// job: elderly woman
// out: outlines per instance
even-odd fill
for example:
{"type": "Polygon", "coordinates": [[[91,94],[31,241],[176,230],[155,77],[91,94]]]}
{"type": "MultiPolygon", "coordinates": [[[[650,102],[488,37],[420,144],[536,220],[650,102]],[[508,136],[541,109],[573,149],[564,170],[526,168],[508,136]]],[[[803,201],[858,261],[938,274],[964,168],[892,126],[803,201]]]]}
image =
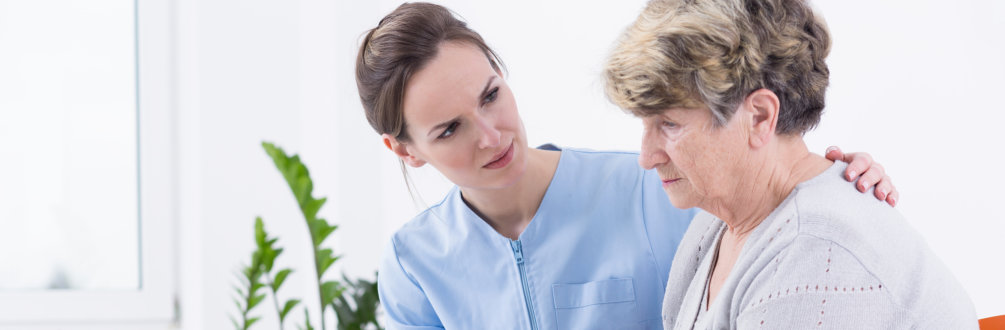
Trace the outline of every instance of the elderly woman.
{"type": "Polygon", "coordinates": [[[894,208],[850,190],[840,177],[847,165],[810,153],[801,136],[820,121],[829,72],[825,60],[831,46],[826,26],[803,0],[653,0],[623,36],[605,68],[608,97],[643,120],[645,130],[639,164],[648,169],[656,168],[673,205],[679,208],[699,207],[703,210],[690,225],[675,256],[664,299],[663,316],[665,329],[788,328],[876,329],[911,328],[962,329],[978,327],[974,307],[958,282],[894,208]]]}

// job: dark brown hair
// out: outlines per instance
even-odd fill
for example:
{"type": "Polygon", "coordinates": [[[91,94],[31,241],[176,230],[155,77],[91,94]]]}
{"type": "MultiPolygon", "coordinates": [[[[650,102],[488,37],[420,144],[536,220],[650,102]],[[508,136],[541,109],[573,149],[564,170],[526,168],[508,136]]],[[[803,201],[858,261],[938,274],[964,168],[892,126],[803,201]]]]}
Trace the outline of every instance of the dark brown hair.
{"type": "Polygon", "coordinates": [[[403,4],[382,19],[376,27],[368,31],[360,47],[356,62],[356,82],[367,120],[378,134],[388,134],[403,142],[409,142],[402,106],[406,85],[410,77],[436,56],[441,43],[450,41],[466,43],[477,47],[483,51],[494,69],[498,69],[502,64],[495,52],[490,49],[478,33],[468,28],[466,23],[460,20],[447,8],[434,4],[418,2],[403,4]]]}
{"type": "MultiPolygon", "coordinates": [[[[367,32],[360,47],[356,61],[356,77],[357,87],[367,120],[378,134],[389,134],[402,143],[410,141],[404,116],[403,105],[406,85],[411,76],[420,70],[437,55],[440,45],[445,42],[461,42],[477,47],[485,54],[493,68],[497,70],[504,65],[494,51],[490,49],[478,33],[470,29],[447,8],[434,4],[418,2],[403,4],[383,18],[376,27],[367,32]]],[[[417,194],[403,162],[399,161],[406,185],[415,203],[421,204],[421,196],[416,200],[417,194]]]]}

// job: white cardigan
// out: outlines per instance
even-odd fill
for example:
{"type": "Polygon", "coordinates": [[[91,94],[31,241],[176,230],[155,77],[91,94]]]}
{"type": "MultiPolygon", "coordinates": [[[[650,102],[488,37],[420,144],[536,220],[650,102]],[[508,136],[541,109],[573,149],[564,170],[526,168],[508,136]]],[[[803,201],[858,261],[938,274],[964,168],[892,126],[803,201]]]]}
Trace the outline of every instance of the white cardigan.
{"type": "Polygon", "coordinates": [[[861,194],[841,177],[847,164],[838,162],[821,174],[800,184],[749,236],[733,269],[709,309],[699,312],[705,295],[713,257],[725,224],[710,213],[702,212],[693,220],[675,256],[664,299],[663,312],[664,329],[978,329],[977,317],[972,303],[961,285],[895,209],[867,194],[861,194]]]}

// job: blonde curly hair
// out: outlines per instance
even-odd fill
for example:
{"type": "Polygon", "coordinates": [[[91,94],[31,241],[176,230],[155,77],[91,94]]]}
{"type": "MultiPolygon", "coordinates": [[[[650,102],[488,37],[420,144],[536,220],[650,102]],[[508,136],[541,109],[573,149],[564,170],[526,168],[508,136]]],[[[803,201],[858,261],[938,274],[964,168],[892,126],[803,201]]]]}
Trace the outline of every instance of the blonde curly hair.
{"type": "Polygon", "coordinates": [[[824,97],[830,73],[825,62],[831,44],[826,25],[804,0],[651,0],[633,24],[621,36],[605,67],[606,94],[613,103],[637,116],[643,117],[658,114],[670,108],[708,108],[721,126],[729,120],[744,97],[757,89],[766,88],[775,93],[780,101],[780,110],[776,133],[781,134],[803,134],[818,123],[824,107],[824,97]]]}

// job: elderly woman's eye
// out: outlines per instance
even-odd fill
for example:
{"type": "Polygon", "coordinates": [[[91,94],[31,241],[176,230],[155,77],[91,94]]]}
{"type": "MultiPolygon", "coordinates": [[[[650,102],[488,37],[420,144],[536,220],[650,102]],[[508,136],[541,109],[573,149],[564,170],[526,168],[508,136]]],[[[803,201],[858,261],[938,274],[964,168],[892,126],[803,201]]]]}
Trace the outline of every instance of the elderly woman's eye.
{"type": "Polygon", "coordinates": [[[663,128],[676,128],[677,126],[678,125],[674,122],[670,121],[663,121],[662,120],[661,125],[663,128]]]}

